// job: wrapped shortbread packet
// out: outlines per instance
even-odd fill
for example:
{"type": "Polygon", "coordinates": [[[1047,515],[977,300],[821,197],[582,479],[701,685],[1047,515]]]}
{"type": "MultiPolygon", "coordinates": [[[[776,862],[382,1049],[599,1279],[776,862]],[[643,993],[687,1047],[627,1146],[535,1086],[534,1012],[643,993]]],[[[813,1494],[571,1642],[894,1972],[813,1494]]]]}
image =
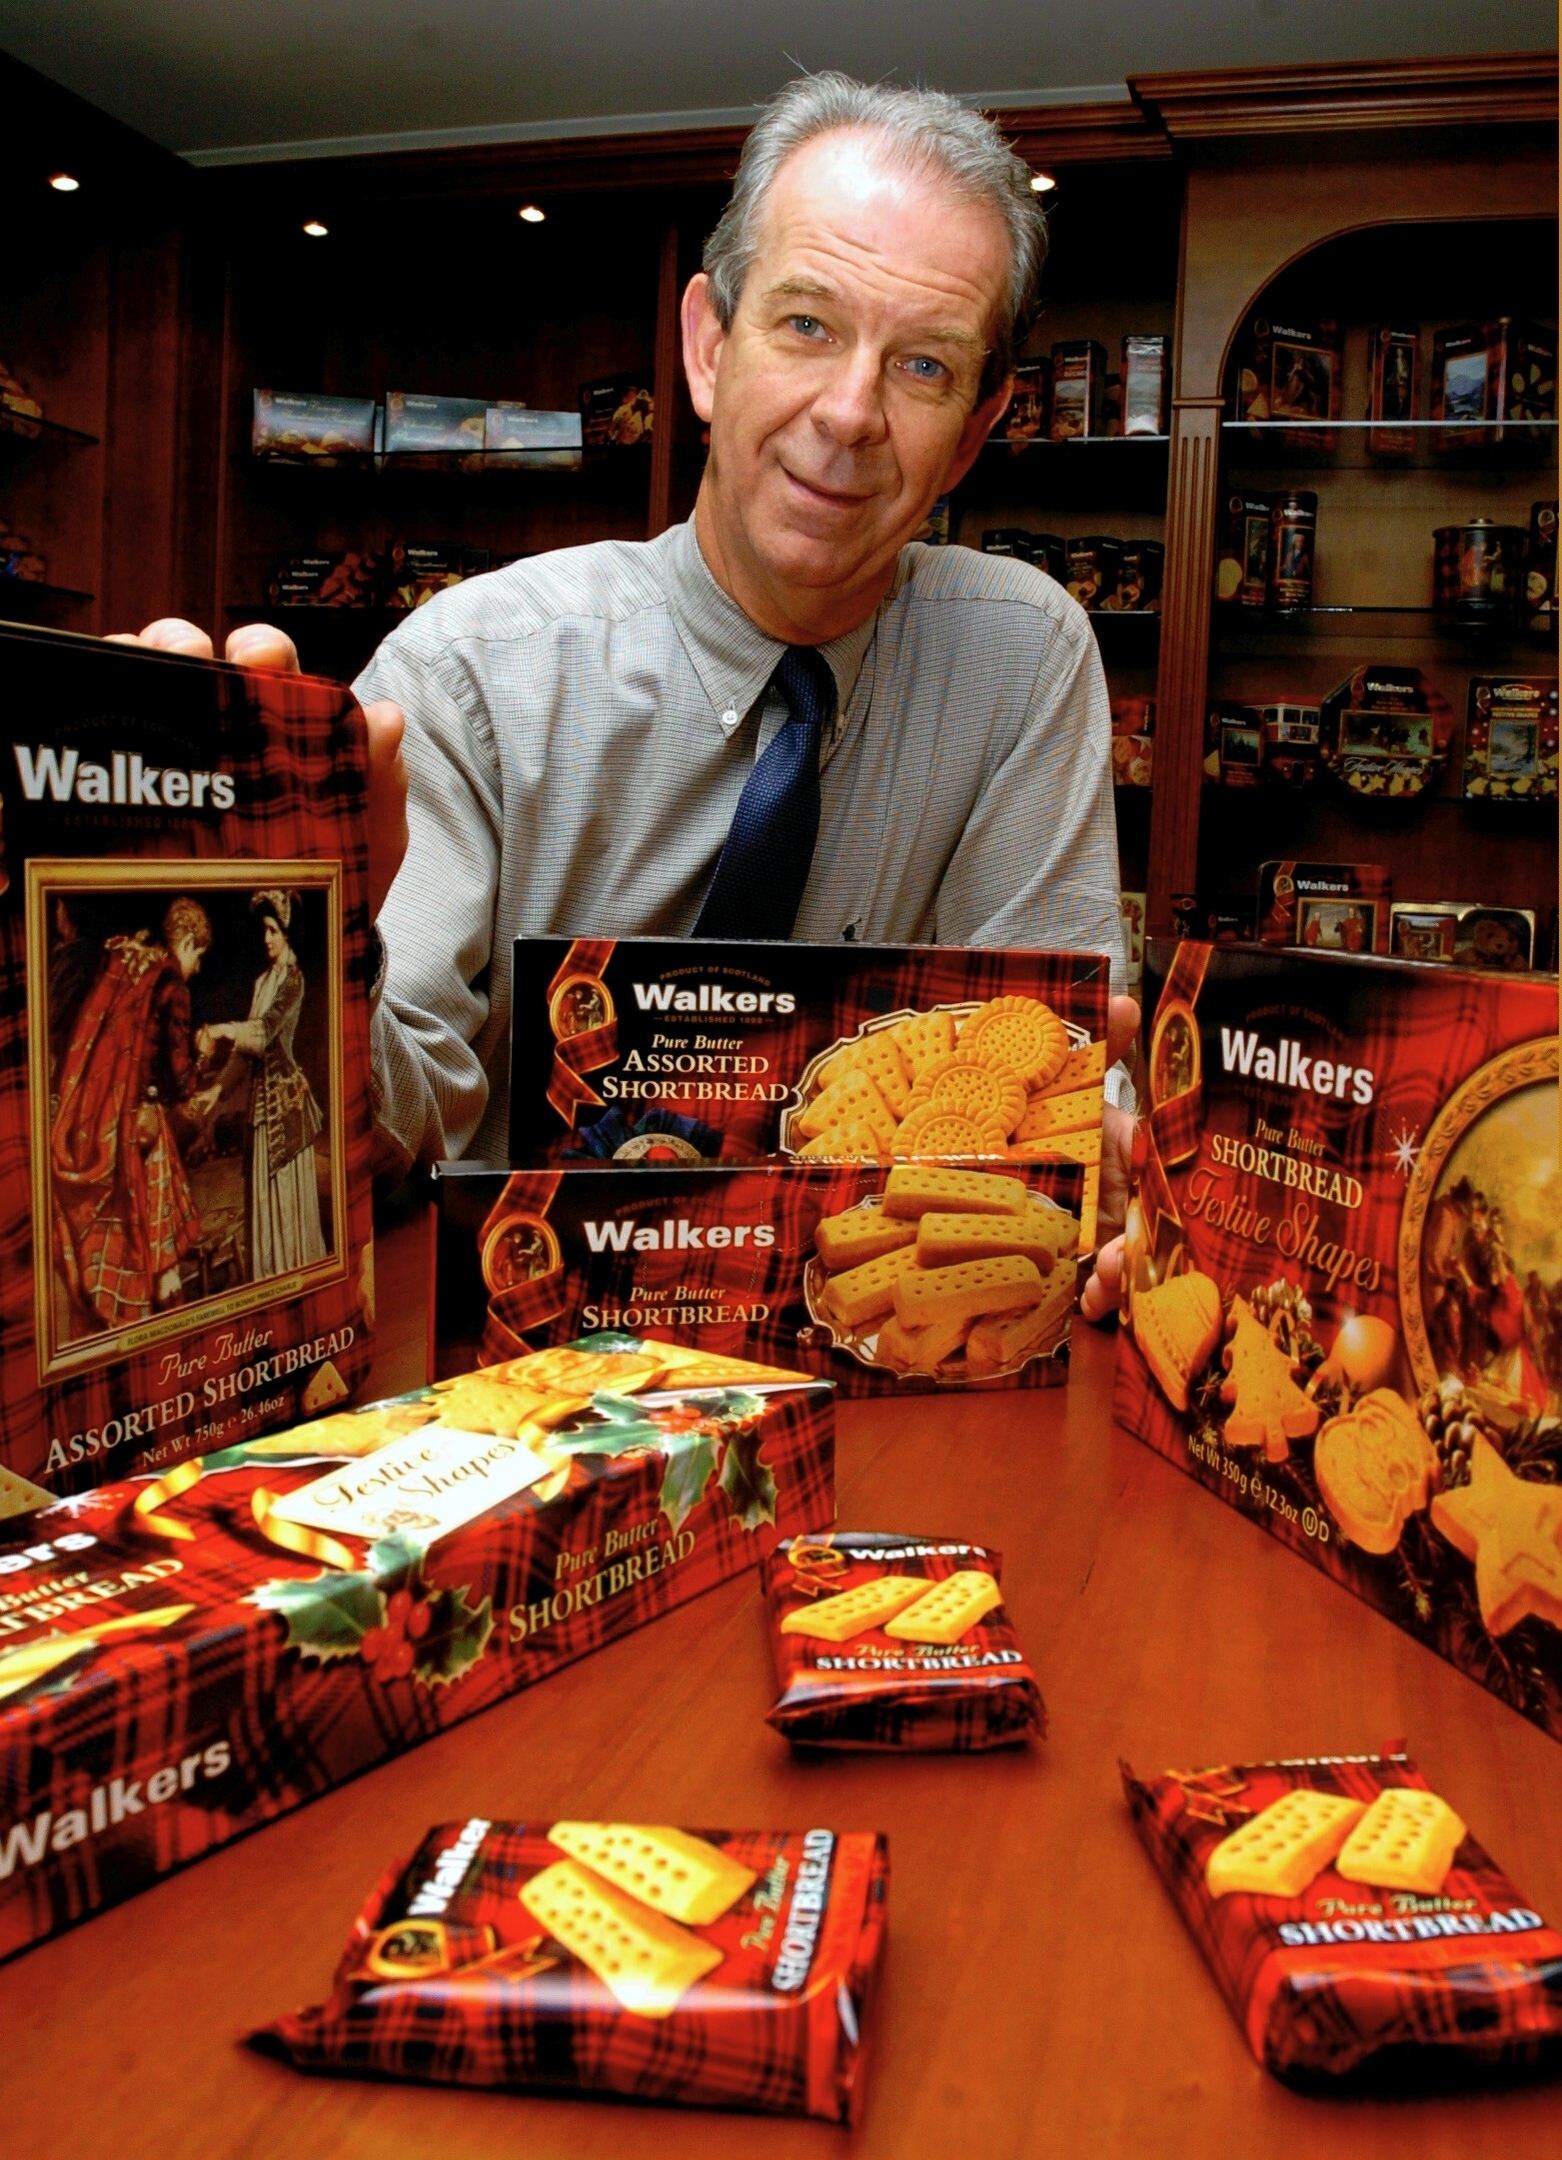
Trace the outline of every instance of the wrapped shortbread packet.
{"type": "Polygon", "coordinates": [[[867,2034],[885,1923],[887,1841],[870,1833],[686,1830],[669,1826],[573,1820],[522,1824],[477,1818],[432,1828],[411,1860],[388,1871],[355,1923],[326,2004],[288,2014],[251,2036],[252,2044],[307,2069],[749,2110],[852,2122],[861,2103],[867,2034]]]}
{"type": "Polygon", "coordinates": [[[1168,1774],[1141,1782],[1123,1765],[1125,1788],[1141,1839],[1185,1919],[1261,2065],[1287,2081],[1303,2086],[1348,2079],[1366,2085],[1562,2063],[1562,1940],[1472,1838],[1458,1814],[1402,1753],[1380,1757],[1311,1758],[1168,1774]]]}
{"type": "Polygon", "coordinates": [[[1003,1610],[1000,1554],[969,1542],[874,1533],[829,1532],[781,1540],[764,1567],[763,1581],[779,1694],[767,1720],[794,1743],[829,1747],[973,1751],[1024,1741],[1045,1732],[1045,1711],[1037,1682],[1003,1610]]]}

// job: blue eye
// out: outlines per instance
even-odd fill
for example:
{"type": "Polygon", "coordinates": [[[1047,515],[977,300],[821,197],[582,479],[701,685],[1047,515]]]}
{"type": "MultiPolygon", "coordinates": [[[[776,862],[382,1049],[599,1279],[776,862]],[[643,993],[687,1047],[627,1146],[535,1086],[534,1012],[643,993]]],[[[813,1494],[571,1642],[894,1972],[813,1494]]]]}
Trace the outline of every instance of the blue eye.
{"type": "Polygon", "coordinates": [[[808,315],[794,315],[788,319],[790,326],[806,337],[812,338],[825,335],[824,326],[818,319],[808,315]]]}
{"type": "Polygon", "coordinates": [[[947,372],[942,364],[927,356],[915,356],[905,363],[907,369],[917,380],[930,383],[939,381],[947,372]]]}

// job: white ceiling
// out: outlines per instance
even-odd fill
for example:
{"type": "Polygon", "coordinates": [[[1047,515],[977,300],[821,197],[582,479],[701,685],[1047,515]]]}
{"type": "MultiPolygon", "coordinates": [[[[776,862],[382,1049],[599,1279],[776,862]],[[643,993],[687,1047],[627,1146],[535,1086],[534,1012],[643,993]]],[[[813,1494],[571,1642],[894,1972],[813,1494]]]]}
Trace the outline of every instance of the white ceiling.
{"type": "Polygon", "coordinates": [[[325,153],[480,140],[735,120],[800,67],[921,80],[990,102],[1039,103],[1120,96],[1124,77],[1137,72],[1550,48],[1557,37],[1554,0],[0,0],[0,47],[170,148],[209,164],[296,154],[303,145],[325,153]]]}

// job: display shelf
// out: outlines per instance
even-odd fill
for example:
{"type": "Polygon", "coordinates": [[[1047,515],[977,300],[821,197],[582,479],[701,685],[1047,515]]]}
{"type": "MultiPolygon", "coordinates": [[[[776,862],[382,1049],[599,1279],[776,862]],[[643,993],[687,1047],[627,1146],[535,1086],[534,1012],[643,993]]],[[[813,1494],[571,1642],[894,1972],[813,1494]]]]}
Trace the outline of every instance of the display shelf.
{"type": "Polygon", "coordinates": [[[94,593],[69,587],[23,579],[7,579],[0,582],[0,618],[22,595],[41,603],[89,603],[97,599],[94,593]]]}
{"type": "Polygon", "coordinates": [[[1409,471],[1530,470],[1556,464],[1560,428],[1557,420],[1458,422],[1457,432],[1479,437],[1472,443],[1445,443],[1451,424],[1440,420],[1395,421],[1343,420],[1304,422],[1293,420],[1247,421],[1226,418],[1221,423],[1221,448],[1228,472],[1363,469],[1392,473],[1409,471]],[[1412,435],[1415,445],[1407,454],[1375,451],[1370,437],[1392,425],[1393,431],[1412,435]]]}
{"type": "Polygon", "coordinates": [[[100,437],[46,418],[22,415],[0,406],[0,450],[11,451],[19,446],[32,447],[84,448],[97,446],[100,437]]]}
{"type": "Polygon", "coordinates": [[[567,480],[586,472],[620,469],[645,484],[651,445],[587,448],[580,452],[487,450],[481,451],[336,452],[319,457],[253,452],[253,464],[261,468],[321,474],[336,480],[348,472],[386,477],[492,474],[541,474],[567,480]],[[560,463],[566,457],[574,462],[560,463]]]}
{"type": "Polygon", "coordinates": [[[1538,657],[1554,659],[1557,633],[1554,622],[1549,631],[1536,631],[1516,622],[1464,622],[1452,620],[1431,607],[1357,605],[1325,605],[1290,613],[1251,610],[1247,620],[1217,611],[1213,628],[1220,650],[1256,654],[1262,646],[1271,646],[1277,655],[1302,640],[1357,641],[1368,635],[1398,639],[1435,639],[1457,649],[1521,646],[1538,657]]]}

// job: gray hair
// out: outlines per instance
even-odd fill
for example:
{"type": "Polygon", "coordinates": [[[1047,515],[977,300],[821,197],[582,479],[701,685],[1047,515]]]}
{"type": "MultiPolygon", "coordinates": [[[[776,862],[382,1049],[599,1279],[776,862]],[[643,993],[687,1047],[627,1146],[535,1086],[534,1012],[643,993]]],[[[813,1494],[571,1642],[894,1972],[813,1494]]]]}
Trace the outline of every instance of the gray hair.
{"type": "Polygon", "coordinates": [[[926,89],[865,84],[837,71],[792,80],[768,103],[746,140],[728,204],[704,248],[703,267],[709,278],[713,310],[725,330],[730,327],[748,272],[757,256],[764,202],[781,166],[797,150],[817,135],[838,130],[870,130],[885,140],[890,160],[907,171],[937,173],[968,199],[993,208],[1004,225],[1011,249],[1007,300],[992,331],[994,342],[983,371],[980,395],[989,395],[1012,369],[1015,352],[1039,314],[1039,280],[1047,249],[1046,223],[1026,164],[1003,140],[990,119],[946,94],[926,89]]]}

